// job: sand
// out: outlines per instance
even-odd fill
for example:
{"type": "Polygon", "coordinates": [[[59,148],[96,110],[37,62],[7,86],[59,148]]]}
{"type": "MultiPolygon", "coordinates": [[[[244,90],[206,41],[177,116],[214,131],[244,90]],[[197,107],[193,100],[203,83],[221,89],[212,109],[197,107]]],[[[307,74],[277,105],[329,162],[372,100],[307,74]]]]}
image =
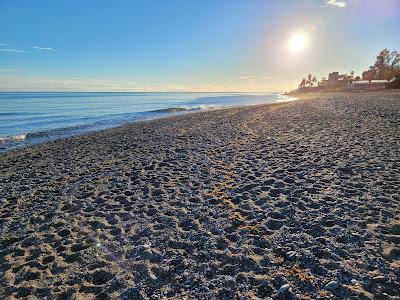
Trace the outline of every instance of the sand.
{"type": "Polygon", "coordinates": [[[392,299],[400,299],[400,92],[380,92],[376,93],[309,94],[294,102],[202,112],[137,123],[0,154],[0,218],[1,222],[0,275],[0,298],[95,299],[392,299]]]}

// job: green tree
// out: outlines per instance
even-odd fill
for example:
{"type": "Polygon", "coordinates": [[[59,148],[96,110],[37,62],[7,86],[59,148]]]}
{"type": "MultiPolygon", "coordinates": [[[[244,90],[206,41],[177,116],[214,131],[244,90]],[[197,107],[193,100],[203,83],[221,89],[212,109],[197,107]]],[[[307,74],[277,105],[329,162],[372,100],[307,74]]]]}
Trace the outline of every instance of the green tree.
{"type": "Polygon", "coordinates": [[[386,79],[390,81],[393,77],[397,77],[396,78],[400,76],[400,53],[397,51],[392,51],[390,54],[390,63],[389,70],[390,68],[389,77],[391,77],[386,79]]]}
{"type": "Polygon", "coordinates": [[[384,79],[388,81],[389,81],[394,77],[393,74],[393,70],[389,68],[385,69],[384,75],[384,79]]]}
{"type": "Polygon", "coordinates": [[[373,79],[374,81],[377,77],[377,68],[376,70],[375,66],[370,66],[369,70],[363,72],[362,75],[362,79],[364,80],[368,80],[370,83],[373,79]]]}
{"type": "Polygon", "coordinates": [[[397,51],[392,51],[390,54],[390,64],[391,68],[393,68],[397,66],[399,66],[400,60],[400,53],[397,51]]]}
{"type": "Polygon", "coordinates": [[[374,64],[375,69],[376,68],[377,73],[376,75],[377,79],[384,79],[386,70],[389,65],[391,58],[390,51],[387,49],[382,49],[384,50],[380,51],[376,58],[376,60],[374,64]]]}

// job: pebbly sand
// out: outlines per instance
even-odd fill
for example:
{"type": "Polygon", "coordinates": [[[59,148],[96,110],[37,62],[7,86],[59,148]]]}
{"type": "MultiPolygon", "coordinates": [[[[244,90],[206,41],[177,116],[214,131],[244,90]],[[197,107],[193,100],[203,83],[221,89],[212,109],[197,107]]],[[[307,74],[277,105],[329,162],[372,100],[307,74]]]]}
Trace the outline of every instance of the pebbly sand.
{"type": "Polygon", "coordinates": [[[139,123],[35,146],[0,155],[0,298],[59,299],[191,299],[400,299],[400,92],[395,92],[306,95],[294,102],[196,113],[139,123]]]}

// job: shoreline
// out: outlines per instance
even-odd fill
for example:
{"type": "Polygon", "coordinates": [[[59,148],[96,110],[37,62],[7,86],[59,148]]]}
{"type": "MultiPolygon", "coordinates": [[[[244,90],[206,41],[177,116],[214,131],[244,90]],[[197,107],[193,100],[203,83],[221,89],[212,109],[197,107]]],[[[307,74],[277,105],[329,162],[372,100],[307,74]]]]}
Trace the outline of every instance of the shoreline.
{"type": "Polygon", "coordinates": [[[399,296],[400,180],[400,92],[354,94],[344,93],[303,95],[296,101],[197,112],[133,123],[5,152],[0,155],[0,202],[1,238],[0,253],[2,280],[0,284],[0,298],[25,298],[29,296],[41,298],[74,297],[92,299],[132,298],[136,299],[183,298],[209,298],[280,299],[283,295],[289,299],[317,299],[380,298],[395,299],[399,296]]]}
{"type": "MultiPolygon", "coordinates": [[[[160,113],[160,115],[148,116],[142,116],[141,118],[124,121],[121,123],[115,123],[114,125],[110,125],[103,128],[100,127],[96,129],[95,124],[87,124],[82,127],[93,127],[93,129],[84,130],[78,133],[73,133],[62,136],[49,138],[37,142],[27,143],[27,137],[43,133],[62,130],[64,128],[57,128],[50,130],[26,132],[13,136],[0,137],[0,145],[8,145],[8,148],[0,148],[0,153],[6,153],[32,146],[49,142],[81,135],[82,134],[87,134],[110,129],[126,125],[155,120],[162,118],[165,118],[193,113],[243,107],[281,103],[291,102],[296,100],[299,98],[293,96],[283,95],[276,93],[269,93],[286,98],[286,100],[282,99],[282,101],[262,104],[233,105],[214,106],[203,108],[202,105],[195,107],[187,107],[181,106],[151,111],[140,112],[145,114],[160,113]]],[[[77,130],[82,126],[76,126],[77,130]]]]}

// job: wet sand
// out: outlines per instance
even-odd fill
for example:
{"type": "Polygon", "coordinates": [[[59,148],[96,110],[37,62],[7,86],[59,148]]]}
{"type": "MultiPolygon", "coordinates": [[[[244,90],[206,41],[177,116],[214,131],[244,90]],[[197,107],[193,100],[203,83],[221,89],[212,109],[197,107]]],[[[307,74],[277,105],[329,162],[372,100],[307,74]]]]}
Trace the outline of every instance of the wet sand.
{"type": "Polygon", "coordinates": [[[375,93],[309,94],[294,102],[202,112],[138,123],[0,154],[0,298],[101,299],[298,299],[400,299],[400,91],[375,93]]]}

